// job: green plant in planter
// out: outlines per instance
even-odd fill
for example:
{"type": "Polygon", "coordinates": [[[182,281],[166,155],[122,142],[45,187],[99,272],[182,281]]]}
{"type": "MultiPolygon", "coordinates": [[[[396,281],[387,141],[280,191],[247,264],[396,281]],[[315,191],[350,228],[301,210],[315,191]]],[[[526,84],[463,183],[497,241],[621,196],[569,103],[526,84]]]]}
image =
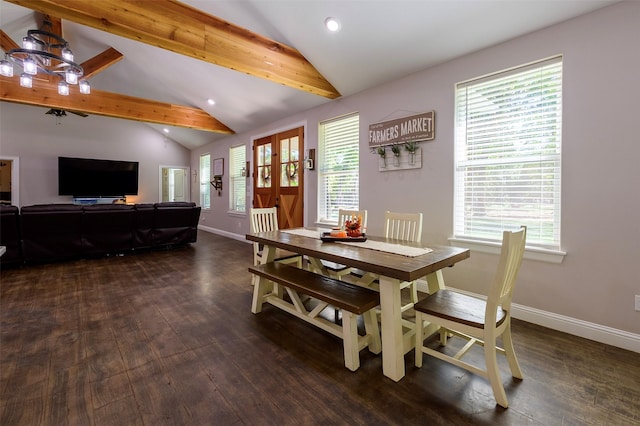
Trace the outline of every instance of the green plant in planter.
{"type": "Polygon", "coordinates": [[[412,154],[414,154],[416,151],[418,147],[418,143],[414,141],[409,142],[405,143],[405,150],[412,154]]]}
{"type": "Polygon", "coordinates": [[[391,147],[392,152],[394,156],[394,165],[397,167],[401,166],[400,165],[400,157],[401,149],[400,145],[396,144],[393,144],[391,147]]]}
{"type": "Polygon", "coordinates": [[[409,164],[411,165],[415,164],[415,152],[417,151],[418,147],[418,143],[414,141],[410,141],[410,142],[405,143],[405,150],[409,152],[409,164]]]}
{"type": "Polygon", "coordinates": [[[376,150],[377,154],[379,155],[382,160],[382,166],[380,167],[386,168],[386,148],[383,146],[378,146],[376,150]]]}

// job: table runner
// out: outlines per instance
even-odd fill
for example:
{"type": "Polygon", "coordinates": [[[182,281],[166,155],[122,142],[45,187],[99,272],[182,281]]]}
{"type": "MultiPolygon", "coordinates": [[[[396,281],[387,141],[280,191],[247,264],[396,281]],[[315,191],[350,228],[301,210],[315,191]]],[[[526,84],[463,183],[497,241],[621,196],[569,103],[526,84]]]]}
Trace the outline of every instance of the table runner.
{"type": "MultiPolygon", "coordinates": [[[[355,242],[339,241],[333,242],[339,244],[356,245],[356,246],[373,250],[385,252],[402,255],[408,257],[415,257],[432,252],[433,250],[429,248],[411,247],[398,244],[368,240],[363,242],[355,242]]],[[[302,236],[311,238],[320,239],[322,232],[301,228],[296,228],[281,230],[283,232],[302,236]]]]}

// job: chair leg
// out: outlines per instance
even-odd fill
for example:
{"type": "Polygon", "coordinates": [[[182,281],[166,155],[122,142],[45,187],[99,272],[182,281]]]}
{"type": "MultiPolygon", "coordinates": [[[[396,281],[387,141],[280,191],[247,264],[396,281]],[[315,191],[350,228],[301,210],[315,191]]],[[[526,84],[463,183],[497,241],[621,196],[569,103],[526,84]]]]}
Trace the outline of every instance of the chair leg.
{"type": "Polygon", "coordinates": [[[371,309],[363,314],[364,321],[366,334],[370,336],[369,345],[369,349],[371,353],[378,354],[381,352],[381,340],[380,331],[375,310],[376,309],[371,309]]]}
{"type": "Polygon", "coordinates": [[[439,332],[440,336],[440,343],[442,346],[446,346],[447,344],[448,339],[449,335],[449,331],[446,328],[442,327],[441,327],[439,332]]]}
{"type": "Polygon", "coordinates": [[[411,294],[411,300],[413,304],[417,303],[419,300],[418,298],[417,283],[416,281],[413,281],[410,286],[411,294]]]}
{"type": "Polygon", "coordinates": [[[423,359],[423,354],[422,350],[424,337],[423,333],[424,327],[423,328],[424,323],[421,312],[416,311],[416,315],[415,318],[416,322],[415,337],[415,366],[419,368],[422,367],[423,359]]]}
{"type": "Polygon", "coordinates": [[[510,327],[510,322],[506,327],[506,328],[502,335],[502,339],[504,346],[505,354],[509,364],[512,376],[519,379],[524,379],[523,374],[518,362],[515,352],[512,339],[510,327]]]}
{"type": "Polygon", "coordinates": [[[509,407],[506,395],[499,372],[497,361],[496,341],[494,336],[491,340],[485,340],[484,345],[485,359],[487,371],[487,377],[491,384],[496,402],[499,405],[505,408],[509,407]]]}

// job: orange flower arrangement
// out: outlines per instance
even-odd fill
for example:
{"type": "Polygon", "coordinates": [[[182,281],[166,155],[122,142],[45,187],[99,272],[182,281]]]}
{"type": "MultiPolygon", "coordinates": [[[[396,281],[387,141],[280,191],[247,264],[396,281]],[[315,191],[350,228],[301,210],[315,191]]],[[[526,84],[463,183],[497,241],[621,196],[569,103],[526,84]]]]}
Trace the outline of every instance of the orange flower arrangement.
{"type": "Polygon", "coordinates": [[[345,221],[345,228],[346,232],[349,237],[359,237],[362,235],[361,228],[362,217],[358,215],[358,217],[353,219],[349,219],[345,221]]]}

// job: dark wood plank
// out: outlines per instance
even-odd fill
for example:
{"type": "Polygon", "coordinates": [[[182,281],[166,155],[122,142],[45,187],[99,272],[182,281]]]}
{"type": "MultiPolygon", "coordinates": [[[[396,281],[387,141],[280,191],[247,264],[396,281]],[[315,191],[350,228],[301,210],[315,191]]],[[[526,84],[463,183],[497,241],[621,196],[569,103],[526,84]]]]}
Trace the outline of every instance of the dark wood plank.
{"type": "MultiPolygon", "coordinates": [[[[449,290],[444,289],[424,298],[414,305],[414,310],[418,311],[441,318],[454,321],[477,328],[483,328],[484,324],[486,307],[485,301],[477,298],[449,290]]],[[[501,308],[497,308],[496,324],[499,325],[506,319],[506,312],[501,308]]]]}
{"type": "MultiPolygon", "coordinates": [[[[326,243],[321,240],[280,231],[247,234],[245,239],[286,250],[294,251],[307,256],[314,257],[351,267],[405,281],[412,281],[423,277],[438,270],[454,265],[470,256],[470,250],[456,247],[435,245],[430,245],[432,252],[415,257],[400,256],[390,253],[358,247],[354,245],[347,246],[342,244],[326,243]]],[[[422,248],[422,244],[383,238],[368,235],[368,239],[422,248]]]]}
{"type": "Polygon", "coordinates": [[[344,282],[306,270],[280,263],[273,262],[249,267],[249,272],[266,278],[315,298],[331,304],[337,307],[359,315],[379,305],[379,294],[373,290],[344,282]]]}
{"type": "MultiPolygon", "coordinates": [[[[425,357],[422,369],[414,368],[412,351],[405,356],[407,374],[398,384],[382,375],[382,358],[363,350],[361,367],[353,373],[343,367],[342,340],[269,305],[258,316],[250,313],[252,292],[251,275],[246,269],[252,262],[252,245],[201,231],[197,243],[182,248],[144,252],[131,255],[0,270],[0,424],[12,426],[62,424],[94,425],[135,424],[298,424],[409,425],[431,424],[554,425],[640,425],[640,355],[516,320],[512,324],[514,344],[525,378],[520,382],[511,379],[505,358],[497,357],[510,405],[507,411],[496,406],[488,381],[434,358],[425,357]]],[[[454,337],[443,351],[455,352],[464,343],[454,337]]],[[[472,362],[482,362],[482,348],[473,348],[469,355],[472,362]]],[[[322,314],[332,320],[332,309],[322,314]]],[[[438,348],[437,339],[426,343],[438,348]]]]}

